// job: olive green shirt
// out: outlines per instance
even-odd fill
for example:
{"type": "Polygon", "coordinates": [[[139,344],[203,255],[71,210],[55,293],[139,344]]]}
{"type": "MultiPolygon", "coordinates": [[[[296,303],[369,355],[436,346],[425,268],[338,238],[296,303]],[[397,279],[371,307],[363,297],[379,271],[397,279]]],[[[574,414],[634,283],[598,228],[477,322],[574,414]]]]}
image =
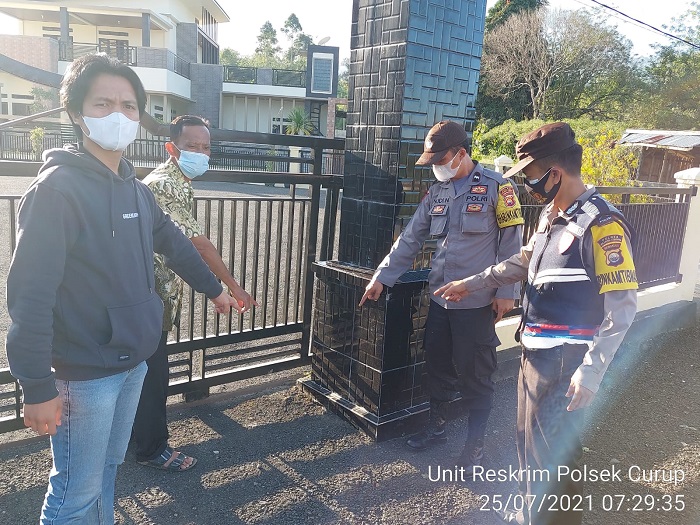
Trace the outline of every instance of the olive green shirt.
{"type": "MultiPolygon", "coordinates": [[[[177,165],[170,159],[153,170],[143,181],[153,192],[157,203],[189,239],[203,234],[193,214],[194,208],[194,192],[190,181],[186,179],[177,165]]],[[[164,304],[163,331],[169,331],[179,324],[184,285],[182,279],[166,266],[164,259],[160,254],[154,254],[155,268],[156,290],[164,304]]]]}

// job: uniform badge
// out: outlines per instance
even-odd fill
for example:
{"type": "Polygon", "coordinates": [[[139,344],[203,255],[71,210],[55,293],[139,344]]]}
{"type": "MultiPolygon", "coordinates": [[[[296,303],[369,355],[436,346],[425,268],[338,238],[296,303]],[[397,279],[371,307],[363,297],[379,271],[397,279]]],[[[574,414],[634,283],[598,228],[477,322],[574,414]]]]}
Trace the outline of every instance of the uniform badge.
{"type": "Polygon", "coordinates": [[[509,184],[501,186],[499,193],[503,199],[504,203],[506,207],[511,208],[515,207],[517,202],[514,191],[513,187],[509,184]]]}
{"type": "Polygon", "coordinates": [[[473,204],[468,204],[466,212],[481,212],[483,208],[483,204],[477,204],[471,203],[473,204]]]}
{"type": "Polygon", "coordinates": [[[476,172],[472,178],[472,182],[477,183],[479,182],[481,178],[481,174],[476,172]]]}
{"type": "Polygon", "coordinates": [[[443,204],[435,204],[431,210],[430,215],[434,215],[441,216],[446,214],[447,210],[447,206],[443,204]]]}
{"type": "Polygon", "coordinates": [[[597,241],[598,245],[604,250],[607,266],[616,267],[620,265],[624,262],[624,258],[622,254],[621,246],[623,241],[623,235],[608,235],[603,237],[597,241]]]}
{"type": "Polygon", "coordinates": [[[487,193],[488,189],[488,187],[484,185],[477,185],[471,187],[470,193],[474,194],[478,194],[482,195],[487,193]]]}

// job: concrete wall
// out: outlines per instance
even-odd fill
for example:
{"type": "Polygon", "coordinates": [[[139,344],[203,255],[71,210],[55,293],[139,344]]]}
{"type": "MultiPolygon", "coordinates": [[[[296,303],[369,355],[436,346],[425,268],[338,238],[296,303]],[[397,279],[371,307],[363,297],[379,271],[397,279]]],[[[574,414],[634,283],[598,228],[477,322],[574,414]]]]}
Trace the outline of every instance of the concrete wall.
{"type": "Polygon", "coordinates": [[[196,64],[192,63],[190,67],[191,85],[192,98],[196,100],[192,107],[192,111],[208,119],[213,127],[220,127],[220,114],[223,80],[223,67],[219,65],[207,64],[196,64]]]}

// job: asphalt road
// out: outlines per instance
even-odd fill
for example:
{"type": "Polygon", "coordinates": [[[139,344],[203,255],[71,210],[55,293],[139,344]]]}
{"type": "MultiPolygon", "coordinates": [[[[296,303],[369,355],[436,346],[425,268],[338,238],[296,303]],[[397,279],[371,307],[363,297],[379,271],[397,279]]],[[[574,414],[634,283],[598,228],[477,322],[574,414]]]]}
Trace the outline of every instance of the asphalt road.
{"type": "MultiPolygon", "coordinates": [[[[493,496],[511,494],[515,488],[512,482],[435,481],[438,466],[451,470],[463,443],[466,417],[452,422],[450,442],[425,453],[407,452],[401,439],[376,444],[354,428],[310,399],[293,382],[302,369],[232,387],[233,391],[193,404],[170,405],[171,443],[200,458],[193,470],[177,474],[155,471],[129,461],[119,469],[117,488],[117,522],[121,525],[243,525],[498,525],[494,512],[480,508],[493,506],[493,496]]],[[[664,334],[635,348],[623,347],[590,413],[584,440],[587,468],[620,468],[622,481],[586,483],[593,510],[584,513],[584,525],[697,525],[700,521],[700,412],[694,404],[700,396],[699,352],[700,330],[697,326],[689,330],[664,334]],[[644,471],[683,471],[682,483],[634,481],[637,467],[644,471]],[[666,498],[686,504],[684,510],[657,510],[666,498]],[[632,510],[639,498],[652,497],[653,509],[632,510]],[[617,509],[619,498],[625,498],[618,510],[603,510],[612,504],[617,509]]],[[[50,452],[46,438],[0,445],[0,523],[16,525],[36,523],[50,466],[50,452]]],[[[502,469],[517,465],[514,444],[515,380],[508,379],[498,383],[496,401],[488,431],[487,468],[502,469]]],[[[30,435],[27,430],[4,438],[30,435]]]]}

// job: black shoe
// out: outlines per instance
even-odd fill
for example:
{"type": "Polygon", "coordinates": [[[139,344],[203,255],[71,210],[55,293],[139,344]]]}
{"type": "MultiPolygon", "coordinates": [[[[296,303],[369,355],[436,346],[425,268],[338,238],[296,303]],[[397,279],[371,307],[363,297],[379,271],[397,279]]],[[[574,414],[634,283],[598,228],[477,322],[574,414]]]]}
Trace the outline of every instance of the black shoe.
{"type": "Polygon", "coordinates": [[[430,399],[430,417],[427,428],[423,431],[416,434],[407,440],[406,445],[411,449],[415,451],[422,451],[436,444],[443,444],[447,442],[447,435],[446,431],[447,423],[447,414],[448,402],[438,401],[430,399]]]}
{"type": "Polygon", "coordinates": [[[442,429],[436,429],[432,428],[416,434],[407,440],[406,445],[411,449],[415,451],[423,451],[434,445],[443,444],[447,442],[447,438],[446,425],[442,425],[442,429]]]}
{"type": "Polygon", "coordinates": [[[499,510],[495,510],[495,512],[500,519],[505,523],[516,525],[524,525],[525,522],[524,517],[522,510],[517,511],[508,509],[503,509],[499,510]]]}

